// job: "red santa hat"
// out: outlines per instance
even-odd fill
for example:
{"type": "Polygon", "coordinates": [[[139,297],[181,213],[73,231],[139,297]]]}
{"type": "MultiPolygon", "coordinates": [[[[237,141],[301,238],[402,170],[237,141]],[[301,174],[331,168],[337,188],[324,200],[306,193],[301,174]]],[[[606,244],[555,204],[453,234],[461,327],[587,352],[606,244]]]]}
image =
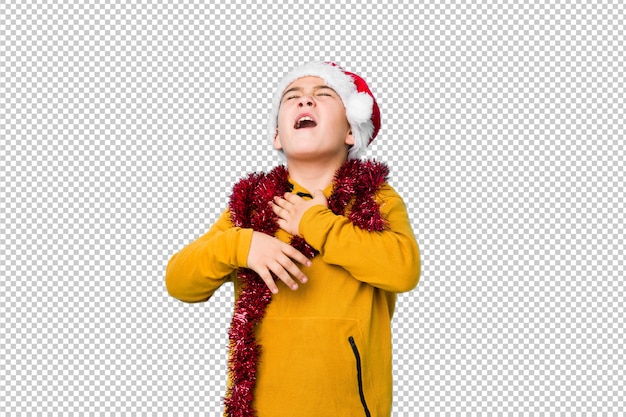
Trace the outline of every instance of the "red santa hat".
{"type": "Polygon", "coordinates": [[[356,143],[349,149],[348,159],[357,159],[364,153],[367,146],[374,140],[380,129],[380,111],[377,103],[371,91],[363,78],[351,72],[346,71],[334,62],[312,62],[296,68],[289,72],[279,83],[273,98],[272,108],[269,121],[269,136],[272,141],[276,135],[277,123],[281,97],[285,89],[294,81],[302,77],[311,76],[319,77],[340,96],[346,110],[346,116],[351,128],[356,143]]]}

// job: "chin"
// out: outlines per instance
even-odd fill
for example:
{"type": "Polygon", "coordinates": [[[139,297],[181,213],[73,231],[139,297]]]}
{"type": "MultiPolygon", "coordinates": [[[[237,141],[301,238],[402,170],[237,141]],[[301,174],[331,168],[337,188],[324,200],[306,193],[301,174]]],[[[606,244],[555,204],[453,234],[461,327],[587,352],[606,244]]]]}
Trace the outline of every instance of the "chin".
{"type": "Polygon", "coordinates": [[[324,154],[320,155],[319,153],[312,151],[307,151],[301,150],[303,151],[294,151],[287,153],[285,153],[285,155],[288,160],[291,159],[296,160],[309,159],[313,159],[322,158],[324,154]]]}

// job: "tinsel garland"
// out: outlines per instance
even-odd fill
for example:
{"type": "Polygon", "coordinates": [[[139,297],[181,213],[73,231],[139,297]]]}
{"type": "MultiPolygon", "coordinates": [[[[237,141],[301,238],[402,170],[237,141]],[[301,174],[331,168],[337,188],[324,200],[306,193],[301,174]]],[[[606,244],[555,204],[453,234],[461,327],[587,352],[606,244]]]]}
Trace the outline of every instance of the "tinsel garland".
{"type": "MultiPolygon", "coordinates": [[[[242,268],[238,272],[238,277],[242,284],[242,289],[237,300],[229,332],[229,365],[230,385],[224,402],[226,415],[230,417],[256,417],[253,405],[258,359],[262,349],[255,339],[254,329],[261,321],[272,298],[271,291],[257,273],[250,269],[242,268]]],[[[376,191],[386,182],[389,171],[387,165],[374,161],[349,160],[341,166],[334,176],[332,193],[328,200],[328,208],[337,215],[344,215],[349,204],[351,204],[347,218],[359,228],[369,231],[384,231],[388,225],[382,216],[375,198],[376,191]]],[[[241,180],[234,186],[229,205],[231,220],[235,227],[248,228],[274,236],[278,229],[277,218],[269,203],[276,196],[282,196],[292,188],[288,180],[288,170],[283,166],[279,166],[267,173],[254,173],[241,180]]],[[[318,253],[300,236],[294,236],[289,243],[310,259],[318,253]]]]}

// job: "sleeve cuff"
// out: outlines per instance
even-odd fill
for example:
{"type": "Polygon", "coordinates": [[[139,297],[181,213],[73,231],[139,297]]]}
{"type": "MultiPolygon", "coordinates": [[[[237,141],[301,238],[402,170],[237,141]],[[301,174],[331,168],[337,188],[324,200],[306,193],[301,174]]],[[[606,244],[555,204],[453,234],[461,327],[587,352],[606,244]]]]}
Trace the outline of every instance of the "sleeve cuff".
{"type": "Polygon", "coordinates": [[[315,205],[307,210],[303,215],[299,225],[299,231],[300,235],[304,236],[306,240],[312,247],[321,252],[325,243],[328,232],[333,222],[338,217],[329,209],[321,205],[315,205]]]}
{"type": "Polygon", "coordinates": [[[238,235],[237,249],[236,256],[236,264],[243,267],[247,267],[247,261],[250,249],[253,232],[253,229],[240,229],[238,235]]]}

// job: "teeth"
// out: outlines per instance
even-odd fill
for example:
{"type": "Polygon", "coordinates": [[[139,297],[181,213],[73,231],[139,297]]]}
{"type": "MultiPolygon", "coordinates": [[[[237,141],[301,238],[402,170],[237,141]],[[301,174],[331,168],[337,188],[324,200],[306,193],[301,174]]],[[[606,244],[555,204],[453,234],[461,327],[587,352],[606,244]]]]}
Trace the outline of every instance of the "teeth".
{"type": "Polygon", "coordinates": [[[296,124],[296,128],[300,128],[301,123],[305,121],[312,121],[314,120],[310,117],[308,116],[304,116],[298,120],[296,124]]]}

